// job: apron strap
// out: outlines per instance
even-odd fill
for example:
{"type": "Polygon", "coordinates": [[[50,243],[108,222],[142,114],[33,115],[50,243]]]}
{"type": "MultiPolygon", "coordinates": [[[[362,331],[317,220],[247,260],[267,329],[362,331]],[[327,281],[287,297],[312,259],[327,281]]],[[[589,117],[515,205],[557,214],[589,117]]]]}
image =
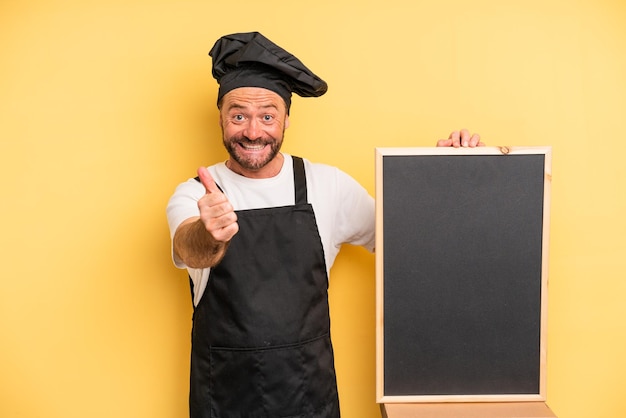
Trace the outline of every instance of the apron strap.
{"type": "Polygon", "coordinates": [[[299,157],[292,156],[293,163],[294,181],[295,203],[296,205],[303,204],[307,204],[307,189],[306,178],[303,159],[299,157]]]}

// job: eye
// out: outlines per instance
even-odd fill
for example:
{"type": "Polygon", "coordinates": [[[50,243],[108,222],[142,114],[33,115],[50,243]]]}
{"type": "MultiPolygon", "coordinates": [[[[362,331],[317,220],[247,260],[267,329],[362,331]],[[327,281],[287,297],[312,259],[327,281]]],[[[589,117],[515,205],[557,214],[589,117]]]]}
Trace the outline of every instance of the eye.
{"type": "Polygon", "coordinates": [[[233,116],[233,120],[239,122],[244,120],[244,116],[241,114],[237,114],[233,116]]]}
{"type": "Polygon", "coordinates": [[[275,118],[271,115],[267,114],[263,116],[263,120],[266,122],[269,122],[273,120],[275,118]]]}

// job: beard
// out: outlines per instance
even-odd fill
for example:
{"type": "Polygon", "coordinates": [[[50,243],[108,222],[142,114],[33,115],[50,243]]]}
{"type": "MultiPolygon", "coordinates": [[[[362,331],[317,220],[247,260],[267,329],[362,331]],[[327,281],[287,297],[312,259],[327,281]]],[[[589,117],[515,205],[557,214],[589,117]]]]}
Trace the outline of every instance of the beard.
{"type": "Polygon", "coordinates": [[[243,168],[249,170],[258,170],[262,168],[275,158],[282,146],[283,140],[283,135],[278,138],[269,137],[252,141],[241,135],[229,138],[223,138],[223,143],[230,157],[243,168]],[[251,156],[241,151],[241,146],[246,147],[261,146],[261,145],[270,147],[269,153],[265,153],[258,156],[251,156]]]}

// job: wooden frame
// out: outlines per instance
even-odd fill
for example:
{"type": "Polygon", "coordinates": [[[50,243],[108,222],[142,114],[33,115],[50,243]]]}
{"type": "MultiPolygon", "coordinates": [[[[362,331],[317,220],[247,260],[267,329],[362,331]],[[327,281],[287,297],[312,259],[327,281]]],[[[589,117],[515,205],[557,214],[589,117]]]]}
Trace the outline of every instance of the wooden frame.
{"type": "Polygon", "coordinates": [[[540,402],[546,400],[546,361],[547,297],[549,220],[551,175],[551,147],[505,147],[453,148],[376,148],[376,273],[377,281],[376,293],[377,349],[377,365],[376,370],[377,378],[376,391],[378,403],[386,404],[468,402],[491,402],[495,403],[508,402],[540,402]],[[479,393],[451,393],[441,394],[405,393],[398,395],[385,393],[385,308],[384,303],[385,265],[384,190],[383,168],[386,157],[403,156],[488,156],[504,158],[518,155],[544,155],[543,190],[543,213],[541,238],[540,283],[540,330],[538,356],[539,381],[537,393],[509,393],[501,394],[479,393]]]}

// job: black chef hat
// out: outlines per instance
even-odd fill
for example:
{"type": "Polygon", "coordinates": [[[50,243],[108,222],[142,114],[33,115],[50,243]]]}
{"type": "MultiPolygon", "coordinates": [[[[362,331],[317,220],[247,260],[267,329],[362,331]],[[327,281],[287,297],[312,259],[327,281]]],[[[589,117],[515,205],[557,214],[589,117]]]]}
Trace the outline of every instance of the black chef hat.
{"type": "Polygon", "coordinates": [[[227,92],[240,87],[260,87],[273,91],[283,98],[289,112],[292,91],[303,97],[319,97],[327,91],[327,84],[312,72],[296,57],[275,44],[258,32],[229,34],[220,38],[215,44],[209,53],[213,60],[212,75],[219,82],[218,103],[227,92]]]}

